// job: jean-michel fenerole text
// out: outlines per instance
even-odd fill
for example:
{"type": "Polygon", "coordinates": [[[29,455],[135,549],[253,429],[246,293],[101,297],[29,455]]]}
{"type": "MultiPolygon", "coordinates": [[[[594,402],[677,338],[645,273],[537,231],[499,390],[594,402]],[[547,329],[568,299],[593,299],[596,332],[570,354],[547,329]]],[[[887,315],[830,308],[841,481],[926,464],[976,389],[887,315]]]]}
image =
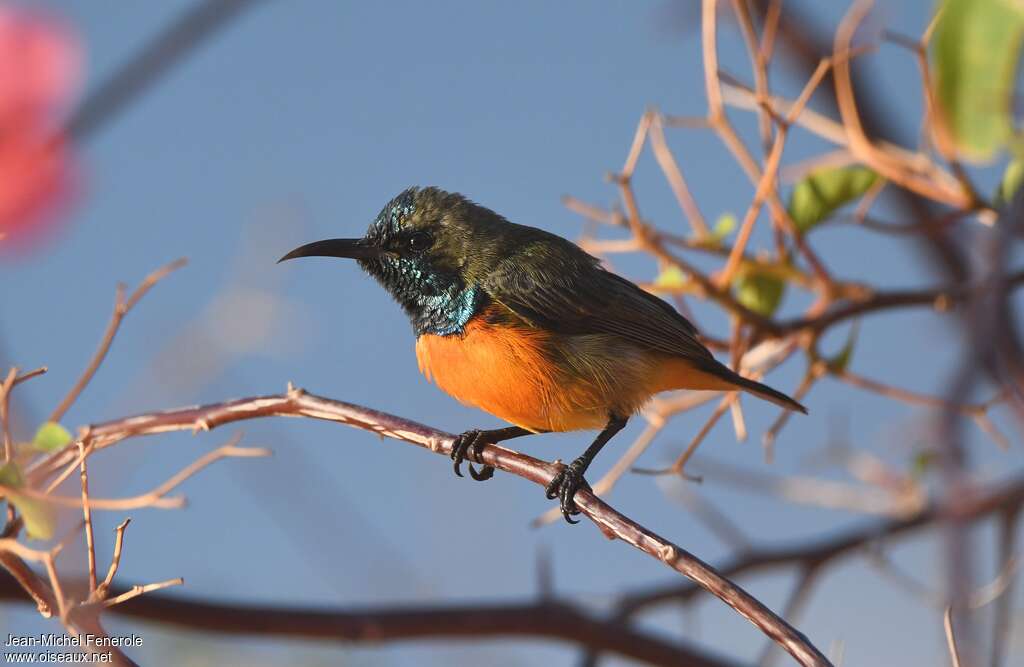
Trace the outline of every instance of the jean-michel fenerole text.
{"type": "Polygon", "coordinates": [[[59,633],[42,633],[35,635],[16,635],[9,632],[4,647],[44,647],[48,648],[57,647],[91,647],[95,648],[110,647],[136,647],[141,646],[143,642],[142,637],[137,635],[115,636],[95,635],[88,632],[78,636],[72,636],[59,633]]]}

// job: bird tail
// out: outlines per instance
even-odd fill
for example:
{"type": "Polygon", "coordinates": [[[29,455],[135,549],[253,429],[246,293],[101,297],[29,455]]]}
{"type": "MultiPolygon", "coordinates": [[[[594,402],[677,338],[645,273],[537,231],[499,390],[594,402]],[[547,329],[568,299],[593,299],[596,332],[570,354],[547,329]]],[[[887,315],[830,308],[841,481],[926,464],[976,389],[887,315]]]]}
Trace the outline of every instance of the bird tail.
{"type": "Polygon", "coordinates": [[[712,365],[703,369],[730,384],[763,399],[789,410],[797,411],[804,414],[808,413],[807,408],[789,396],[771,387],[738,374],[723,364],[716,361],[712,365]]]}

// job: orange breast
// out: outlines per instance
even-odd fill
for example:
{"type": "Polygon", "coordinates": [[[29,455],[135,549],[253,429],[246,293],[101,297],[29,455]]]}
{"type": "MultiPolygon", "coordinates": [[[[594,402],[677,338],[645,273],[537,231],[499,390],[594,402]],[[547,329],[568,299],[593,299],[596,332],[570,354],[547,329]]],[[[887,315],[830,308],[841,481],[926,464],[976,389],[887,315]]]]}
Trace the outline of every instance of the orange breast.
{"type": "Polygon", "coordinates": [[[421,372],[454,398],[531,431],[565,431],[603,428],[611,415],[630,416],[640,409],[655,393],[675,389],[729,389],[728,383],[696,369],[686,360],[655,353],[610,334],[562,335],[530,327],[524,323],[508,323],[508,312],[493,311],[506,317],[493,323],[485,313],[471,320],[461,335],[440,336],[423,333],[417,340],[416,353],[421,372]]]}
{"type": "Polygon", "coordinates": [[[477,407],[506,421],[532,431],[559,431],[602,428],[607,421],[608,403],[585,383],[572,383],[550,358],[551,334],[540,330],[488,323],[484,317],[478,316],[469,322],[462,335],[442,336],[423,334],[417,339],[416,352],[421,372],[446,392],[465,404],[477,407]]]}

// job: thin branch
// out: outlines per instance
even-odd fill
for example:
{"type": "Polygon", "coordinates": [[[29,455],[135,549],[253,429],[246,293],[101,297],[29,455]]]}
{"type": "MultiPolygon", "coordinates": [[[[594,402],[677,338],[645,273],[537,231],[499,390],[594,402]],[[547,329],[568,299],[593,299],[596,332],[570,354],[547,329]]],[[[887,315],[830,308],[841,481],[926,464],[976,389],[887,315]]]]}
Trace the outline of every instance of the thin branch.
{"type": "MultiPolygon", "coordinates": [[[[840,306],[814,317],[800,317],[778,322],[776,328],[776,335],[782,335],[800,330],[822,331],[838,323],[861,315],[899,308],[928,306],[940,311],[945,311],[955,304],[958,304],[991,287],[985,285],[958,284],[920,290],[880,291],[858,301],[840,306]]],[[[1005,279],[1007,286],[1016,288],[1024,284],[1024,270],[1008,274],[1005,279]]]]}
{"type": "Polygon", "coordinates": [[[128,591],[102,601],[102,605],[106,607],[112,607],[136,598],[147,593],[175,586],[184,585],[184,581],[181,577],[144,585],[136,585],[131,587],[128,591]]]}
{"type": "Polygon", "coordinates": [[[7,375],[2,383],[0,383],[0,429],[2,433],[4,453],[4,461],[7,462],[14,460],[14,445],[10,425],[9,405],[10,403],[10,392],[17,377],[18,367],[11,367],[7,375]]]}
{"type": "MultiPolygon", "coordinates": [[[[973,208],[973,202],[958,184],[955,188],[947,188],[929,178],[923,178],[897,156],[880,149],[871,142],[864,130],[855,100],[849,61],[836,61],[834,75],[835,95],[850,149],[859,159],[887,179],[911,191],[936,202],[943,203],[962,209],[973,208]]],[[[836,56],[849,51],[854,33],[870,7],[871,1],[860,0],[852,5],[835,33],[834,52],[836,56]]]]}
{"type": "MultiPolygon", "coordinates": [[[[169,498],[167,495],[185,481],[209,465],[221,459],[232,457],[241,458],[264,457],[271,455],[271,451],[265,448],[237,447],[238,435],[230,443],[205,454],[154,489],[143,494],[124,498],[107,499],[103,498],[89,498],[89,506],[94,509],[107,510],[126,510],[144,508],[176,509],[185,506],[185,498],[178,496],[169,498]]],[[[18,493],[36,499],[65,507],[82,508],[82,501],[78,498],[54,495],[28,487],[18,488],[18,493]]],[[[6,491],[7,487],[0,485],[0,491],[6,491]]]]}
{"type": "Polygon", "coordinates": [[[123,286],[118,286],[114,310],[106,331],[94,356],[78,380],[61,402],[49,416],[48,421],[58,423],[87,385],[95,374],[109,350],[123,318],[132,308],[154,285],[171,272],[187,264],[187,259],[180,258],[155,271],[145,278],[126,301],[124,297],[123,286]]]}
{"type": "Polygon", "coordinates": [[[51,590],[24,561],[21,557],[10,551],[0,549],[0,565],[10,574],[12,579],[11,586],[16,586],[16,592],[20,597],[28,596],[36,605],[38,611],[43,618],[50,618],[56,612],[57,606],[51,590]]]}
{"type": "Polygon", "coordinates": [[[16,386],[23,382],[45,374],[48,370],[46,366],[42,366],[22,374],[15,378],[12,387],[16,386]]]}
{"type": "Polygon", "coordinates": [[[689,188],[678,164],[666,141],[663,128],[663,120],[660,113],[654,113],[648,135],[651,149],[665,176],[668,181],[680,207],[690,224],[694,234],[698,238],[704,238],[708,236],[709,230],[705,220],[689,188]]]}
{"type": "Polygon", "coordinates": [[[115,543],[110,565],[102,584],[98,587],[96,597],[98,599],[105,599],[108,592],[119,567],[123,546],[124,534],[126,529],[130,522],[130,518],[127,518],[117,526],[115,530],[115,543]]]}
{"type": "Polygon", "coordinates": [[[943,619],[945,635],[947,640],[947,644],[953,667],[961,667],[961,660],[954,632],[952,614],[952,607],[948,606],[945,610],[943,619]]]}
{"type": "Polygon", "coordinates": [[[85,452],[85,446],[79,441],[78,445],[81,462],[80,466],[81,496],[87,551],[89,586],[90,595],[95,594],[97,587],[96,559],[92,518],[89,497],[87,467],[85,452]]]}

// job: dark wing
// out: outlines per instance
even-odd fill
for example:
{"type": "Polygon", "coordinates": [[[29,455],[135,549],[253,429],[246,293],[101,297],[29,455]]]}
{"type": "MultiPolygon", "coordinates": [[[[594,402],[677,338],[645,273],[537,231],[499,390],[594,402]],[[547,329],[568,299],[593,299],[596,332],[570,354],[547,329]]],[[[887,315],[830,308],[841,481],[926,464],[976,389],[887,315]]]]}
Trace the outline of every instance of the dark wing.
{"type": "Polygon", "coordinates": [[[564,239],[552,237],[524,246],[512,256],[501,259],[481,282],[489,296],[536,326],[566,334],[614,334],[651,350],[695,360],[713,359],[712,354],[698,341],[695,327],[667,303],[625,279],[600,267],[599,261],[564,239]]]}

